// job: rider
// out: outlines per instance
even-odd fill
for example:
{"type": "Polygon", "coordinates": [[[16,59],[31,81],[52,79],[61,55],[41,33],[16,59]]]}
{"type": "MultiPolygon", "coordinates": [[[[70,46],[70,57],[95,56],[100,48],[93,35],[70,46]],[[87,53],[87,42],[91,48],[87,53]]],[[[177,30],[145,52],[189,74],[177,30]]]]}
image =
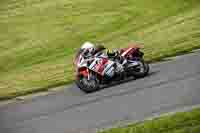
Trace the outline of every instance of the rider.
{"type": "MultiPolygon", "coordinates": [[[[96,56],[99,55],[103,54],[103,50],[105,50],[106,48],[101,44],[96,45],[96,46],[90,42],[85,42],[81,47],[79,53],[83,53],[82,54],[85,58],[89,58],[96,55],[96,56]]],[[[120,56],[118,51],[117,50],[113,50],[107,49],[107,51],[107,53],[106,53],[109,59],[118,59],[116,58],[120,56]]]]}
{"type": "MultiPolygon", "coordinates": [[[[90,58],[94,56],[103,55],[104,55],[103,50],[105,50],[106,48],[102,45],[100,44],[95,46],[95,45],[90,42],[85,42],[81,47],[79,52],[85,57],[83,58],[90,58]]],[[[119,51],[117,50],[111,49],[113,50],[108,49],[107,50],[106,54],[108,58],[109,59],[115,61],[116,63],[117,69],[118,67],[117,71],[123,71],[123,67],[122,66],[123,60],[119,53],[119,51]]]]}

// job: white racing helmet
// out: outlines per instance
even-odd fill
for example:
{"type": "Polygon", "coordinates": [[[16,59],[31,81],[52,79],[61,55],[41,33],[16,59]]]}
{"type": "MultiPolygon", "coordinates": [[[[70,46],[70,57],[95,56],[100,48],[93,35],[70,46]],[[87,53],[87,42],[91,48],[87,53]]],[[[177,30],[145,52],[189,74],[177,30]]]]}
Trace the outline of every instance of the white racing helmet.
{"type": "Polygon", "coordinates": [[[93,44],[90,42],[85,42],[81,47],[81,49],[88,49],[95,48],[94,44],[93,44]]]}
{"type": "Polygon", "coordinates": [[[90,42],[85,42],[81,47],[81,48],[84,52],[82,53],[86,56],[90,56],[94,53],[95,49],[95,45],[90,42]]]}

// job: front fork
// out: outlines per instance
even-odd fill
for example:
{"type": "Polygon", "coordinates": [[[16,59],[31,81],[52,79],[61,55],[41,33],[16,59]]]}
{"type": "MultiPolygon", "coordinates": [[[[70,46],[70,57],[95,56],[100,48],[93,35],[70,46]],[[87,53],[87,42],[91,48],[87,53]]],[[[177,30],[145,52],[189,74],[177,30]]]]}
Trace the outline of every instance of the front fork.
{"type": "Polygon", "coordinates": [[[95,78],[92,76],[94,76],[92,70],[91,72],[88,68],[87,71],[88,73],[87,80],[94,80],[91,78],[95,78]]]}
{"type": "Polygon", "coordinates": [[[90,78],[91,78],[89,69],[87,67],[87,72],[88,74],[87,79],[89,82],[90,78]]]}

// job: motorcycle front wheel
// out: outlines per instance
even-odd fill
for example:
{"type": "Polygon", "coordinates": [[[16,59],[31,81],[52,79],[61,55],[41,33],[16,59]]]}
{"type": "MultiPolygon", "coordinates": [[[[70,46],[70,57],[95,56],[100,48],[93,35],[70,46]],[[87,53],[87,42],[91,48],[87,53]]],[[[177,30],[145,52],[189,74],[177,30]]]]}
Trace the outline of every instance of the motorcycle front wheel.
{"type": "Polygon", "coordinates": [[[76,81],[75,82],[78,87],[83,91],[86,93],[90,93],[98,90],[100,87],[99,80],[95,77],[97,76],[91,75],[93,77],[90,77],[90,80],[89,80],[82,76],[77,77],[76,81]]]}

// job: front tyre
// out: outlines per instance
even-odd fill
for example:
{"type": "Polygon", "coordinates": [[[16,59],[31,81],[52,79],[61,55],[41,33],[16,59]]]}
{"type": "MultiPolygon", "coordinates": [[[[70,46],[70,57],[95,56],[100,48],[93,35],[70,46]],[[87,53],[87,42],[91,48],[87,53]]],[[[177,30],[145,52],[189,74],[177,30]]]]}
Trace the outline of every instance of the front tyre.
{"type": "Polygon", "coordinates": [[[83,91],[87,93],[90,93],[98,90],[100,87],[99,80],[95,77],[97,76],[92,75],[91,76],[90,80],[86,79],[86,78],[81,76],[77,77],[76,81],[75,82],[78,87],[83,91]]]}
{"type": "Polygon", "coordinates": [[[142,78],[148,75],[149,71],[149,64],[145,62],[143,58],[138,58],[137,62],[139,63],[139,66],[132,71],[133,72],[132,75],[136,78],[142,78]]]}

